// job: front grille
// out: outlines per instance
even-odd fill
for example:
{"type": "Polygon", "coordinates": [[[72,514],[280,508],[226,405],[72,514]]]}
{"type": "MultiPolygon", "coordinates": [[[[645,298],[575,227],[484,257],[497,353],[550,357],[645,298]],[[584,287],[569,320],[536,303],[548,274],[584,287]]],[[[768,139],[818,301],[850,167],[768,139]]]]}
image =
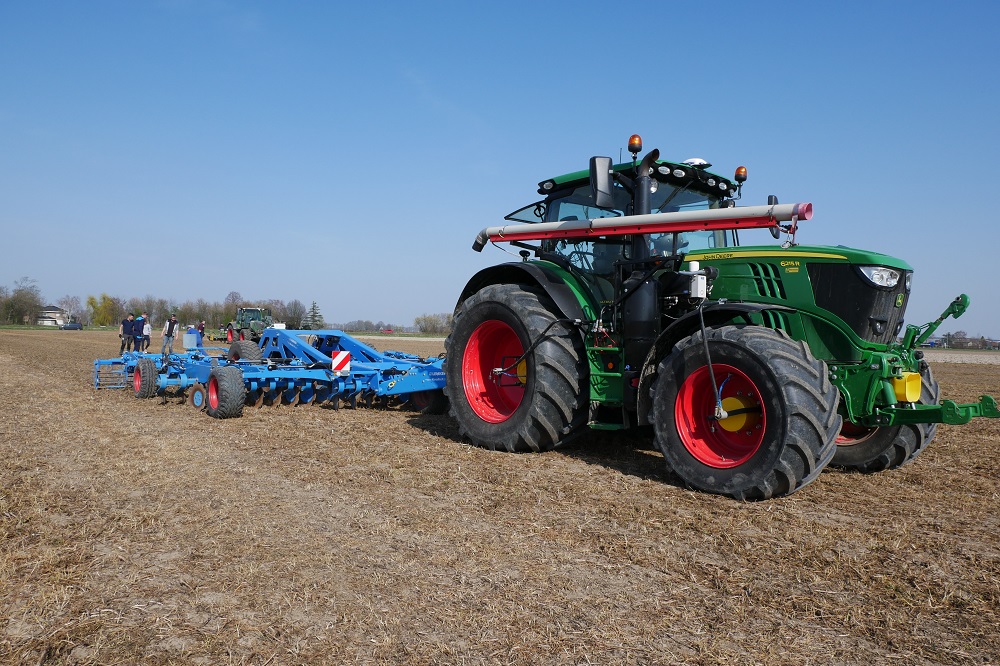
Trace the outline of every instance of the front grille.
{"type": "Polygon", "coordinates": [[[908,298],[905,286],[907,272],[903,272],[895,288],[879,288],[871,283],[856,266],[848,264],[810,264],[808,268],[816,304],[840,318],[861,338],[871,342],[885,344],[894,341],[901,328],[908,298]]]}

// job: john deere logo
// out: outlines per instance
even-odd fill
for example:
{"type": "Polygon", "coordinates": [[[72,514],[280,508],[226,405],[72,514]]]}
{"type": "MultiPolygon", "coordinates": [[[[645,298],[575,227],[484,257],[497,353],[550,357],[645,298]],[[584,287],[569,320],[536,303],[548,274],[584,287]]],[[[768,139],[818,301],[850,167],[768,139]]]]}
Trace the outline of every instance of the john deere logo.
{"type": "Polygon", "coordinates": [[[895,305],[897,308],[902,307],[904,300],[904,295],[902,294],[898,294],[895,301],[895,305]]]}

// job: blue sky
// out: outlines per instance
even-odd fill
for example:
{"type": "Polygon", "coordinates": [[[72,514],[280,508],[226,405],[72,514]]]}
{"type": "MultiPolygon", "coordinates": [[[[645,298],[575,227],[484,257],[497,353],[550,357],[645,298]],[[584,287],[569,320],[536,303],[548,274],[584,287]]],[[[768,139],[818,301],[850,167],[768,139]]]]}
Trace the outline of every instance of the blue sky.
{"type": "Polygon", "coordinates": [[[969,313],[941,330],[1000,337],[995,250],[999,238],[994,163],[1000,148],[998,81],[1000,2],[683,3],[249,2],[172,0],[157,2],[0,1],[0,227],[5,244],[0,285],[32,276],[49,302],[66,295],[160,296],[175,301],[221,300],[234,289],[248,299],[315,300],[328,321],[367,319],[409,324],[419,314],[450,312],[465,281],[482,267],[509,259],[498,249],[470,250],[476,233],[534,198],[538,180],[585,167],[591,154],[618,156],[635,131],[667,159],[706,158],[725,176],[744,163],[751,172],[741,205],[761,204],[773,192],[783,202],[812,201],[816,217],[801,226],[801,243],[859,246],[903,257],[916,269],[908,322],[933,320],[961,291],[973,297],[969,313]]]}

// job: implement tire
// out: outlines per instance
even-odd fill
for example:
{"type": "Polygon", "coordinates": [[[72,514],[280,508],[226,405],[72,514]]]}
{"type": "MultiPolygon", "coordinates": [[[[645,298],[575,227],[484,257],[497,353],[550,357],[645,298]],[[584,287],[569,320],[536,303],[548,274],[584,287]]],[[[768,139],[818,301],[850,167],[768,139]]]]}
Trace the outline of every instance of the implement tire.
{"type": "Polygon", "coordinates": [[[147,399],[152,397],[156,394],[157,388],[157,369],[154,359],[143,357],[138,359],[133,376],[133,387],[136,398],[143,399],[147,399]]]}
{"type": "Polygon", "coordinates": [[[682,340],[660,364],[654,386],[652,419],[657,443],[670,469],[689,485],[700,490],[746,500],[761,500],[792,493],[813,481],[833,457],[842,420],[837,411],[839,392],[829,381],[826,363],[813,357],[807,346],[781,332],[759,326],[727,326],[706,331],[713,372],[727,418],[715,420],[716,400],[700,331],[682,340]]]}
{"type": "Polygon", "coordinates": [[[211,417],[221,419],[238,417],[242,415],[246,392],[242,372],[237,366],[220,366],[211,369],[207,387],[208,398],[206,405],[206,411],[211,417]]]}
{"type": "MultiPolygon", "coordinates": [[[[838,446],[831,465],[840,468],[871,473],[897,468],[910,462],[926,448],[935,436],[939,423],[915,424],[868,428],[845,421],[837,442],[838,446]]],[[[933,405],[939,404],[940,388],[929,366],[924,363],[921,372],[921,391],[919,403],[933,405]]]]}
{"type": "Polygon", "coordinates": [[[231,343],[227,356],[229,361],[243,361],[258,362],[263,360],[262,351],[258,344],[245,340],[236,340],[231,343]]]}
{"type": "Polygon", "coordinates": [[[445,341],[446,357],[444,365],[447,381],[444,390],[450,401],[450,413],[457,422],[461,434],[478,447],[512,452],[543,451],[552,449],[574,431],[586,423],[588,411],[588,375],[582,338],[573,324],[560,322],[555,306],[544,292],[526,285],[500,284],[485,287],[464,301],[455,314],[452,332],[445,341]],[[537,341],[536,346],[514,367],[498,376],[493,370],[510,366],[537,341]]]}
{"type": "Polygon", "coordinates": [[[409,402],[412,408],[422,414],[429,415],[438,415],[447,414],[449,405],[448,399],[444,394],[443,390],[438,389],[429,390],[416,392],[409,394],[409,402]]]}

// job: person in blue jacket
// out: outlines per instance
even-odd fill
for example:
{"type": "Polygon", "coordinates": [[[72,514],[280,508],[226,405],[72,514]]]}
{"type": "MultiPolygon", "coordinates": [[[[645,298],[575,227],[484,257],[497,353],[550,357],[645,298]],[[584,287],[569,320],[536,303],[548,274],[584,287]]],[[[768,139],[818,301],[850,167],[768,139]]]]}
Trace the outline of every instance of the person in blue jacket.
{"type": "Polygon", "coordinates": [[[134,348],[136,352],[142,352],[144,349],[144,327],[146,323],[146,319],[140,314],[133,322],[133,328],[134,348]]]}

